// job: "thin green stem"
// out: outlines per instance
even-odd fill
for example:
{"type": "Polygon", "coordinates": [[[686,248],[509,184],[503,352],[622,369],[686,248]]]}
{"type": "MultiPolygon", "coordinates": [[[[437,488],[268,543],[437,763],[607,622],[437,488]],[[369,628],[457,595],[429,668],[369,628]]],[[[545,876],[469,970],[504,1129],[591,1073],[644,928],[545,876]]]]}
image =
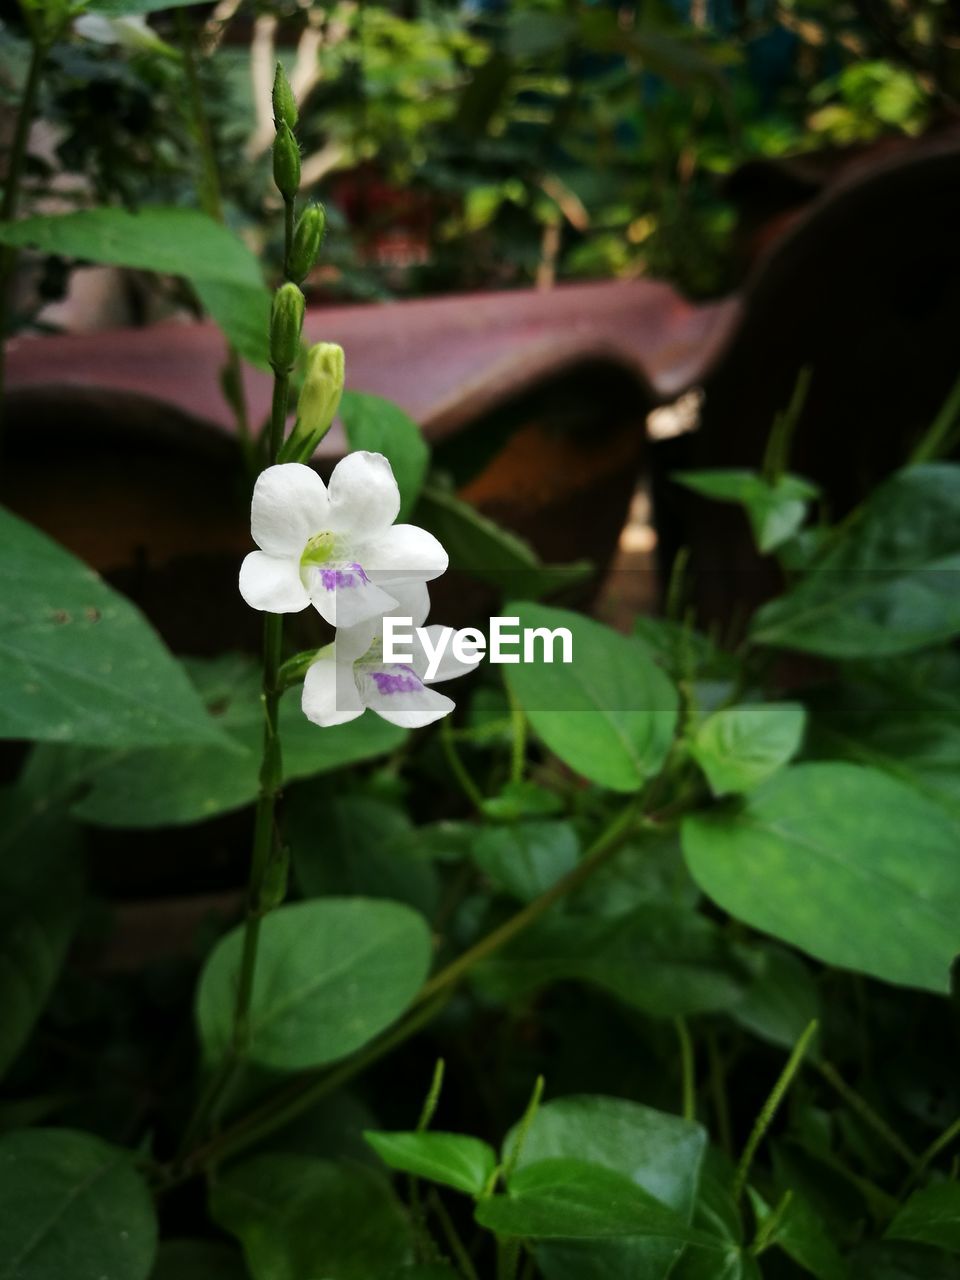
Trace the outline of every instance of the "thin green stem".
{"type": "MultiPolygon", "coordinates": [[[[0,217],[5,222],[11,221],[16,217],[29,132],[35,109],[42,65],[48,48],[36,38],[32,44],[31,58],[9,156],[7,179],[0,211],[0,217]]],[[[5,359],[6,341],[9,324],[9,301],[11,284],[17,259],[17,248],[5,245],[0,248],[0,428],[2,428],[5,384],[5,359]]]]}
{"type": "Polygon", "coordinates": [[[817,1062],[816,1067],[819,1072],[849,1106],[888,1147],[895,1152],[912,1168],[916,1167],[919,1158],[906,1143],[858,1092],[844,1080],[837,1070],[828,1062],[817,1062]]]}
{"type": "Polygon", "coordinates": [[[960,377],[958,377],[933,422],[911,454],[908,460],[910,466],[926,463],[946,455],[955,444],[957,427],[960,422],[960,377]]]}
{"type": "Polygon", "coordinates": [[[674,1017],[674,1024],[679,1044],[682,1082],[681,1093],[682,1107],[681,1112],[684,1119],[691,1121],[695,1119],[696,1104],[695,1099],[695,1069],[693,1044],[686,1021],[682,1016],[674,1017]]]}
{"type": "Polygon", "coordinates": [[[918,1157],[904,1185],[903,1192],[909,1190],[911,1186],[915,1184],[935,1159],[960,1136],[960,1116],[934,1140],[918,1157]]]}
{"type": "Polygon", "coordinates": [[[510,721],[512,737],[511,746],[511,767],[510,778],[512,783],[520,783],[523,779],[526,761],[526,719],[521,704],[508,683],[506,687],[510,711],[510,721]]]}
{"type": "Polygon", "coordinates": [[[717,1041],[716,1034],[708,1030],[706,1039],[709,1075],[709,1084],[719,1143],[722,1150],[728,1157],[732,1157],[733,1149],[732,1133],[727,1098],[724,1065],[717,1041]]]}
{"type": "Polygon", "coordinates": [[[479,1276],[473,1263],[439,1194],[434,1189],[429,1196],[429,1207],[435,1214],[440,1224],[444,1237],[458,1268],[465,1280],[479,1280],[479,1276]]]}
{"type": "Polygon", "coordinates": [[[441,721],[440,734],[442,748],[448,764],[461,789],[474,808],[482,812],[484,798],[479,788],[464,765],[454,740],[448,716],[441,721]]]}
{"type": "Polygon", "coordinates": [[[761,1110],[745,1146],[738,1165],[733,1186],[734,1199],[739,1201],[743,1193],[754,1157],[782,1102],[801,1064],[807,1049],[818,1028],[818,1023],[816,1019],[810,1022],[794,1047],[783,1070],[761,1110]]]}

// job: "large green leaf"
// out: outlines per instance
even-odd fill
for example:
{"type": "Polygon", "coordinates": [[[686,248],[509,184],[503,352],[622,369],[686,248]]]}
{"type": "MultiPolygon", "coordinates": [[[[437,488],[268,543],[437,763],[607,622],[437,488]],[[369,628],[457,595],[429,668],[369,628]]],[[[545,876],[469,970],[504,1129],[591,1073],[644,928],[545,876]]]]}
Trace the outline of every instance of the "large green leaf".
{"type": "Polygon", "coordinates": [[[214,219],[196,210],[173,207],[144,207],[135,212],[118,208],[100,208],[64,214],[36,216],[0,225],[0,243],[86,261],[130,267],[181,276],[198,281],[217,281],[248,286],[262,286],[260,267],[255,256],[238,237],[214,219]]]}
{"type": "Polygon", "coordinates": [[[496,1153],[488,1144],[470,1135],[434,1131],[422,1132],[388,1132],[367,1130],[363,1136],[389,1168],[430,1180],[477,1197],[482,1194],[496,1165],[496,1153]]]}
{"type": "Polygon", "coordinates": [[[520,1237],[532,1240],[599,1240],[621,1237],[643,1237],[661,1239],[677,1246],[696,1241],[712,1246],[712,1242],[691,1229],[680,1215],[661,1203],[629,1178],[606,1167],[571,1158],[553,1158],[524,1165],[510,1180],[508,1194],[481,1200],[476,1209],[477,1222],[503,1237],[520,1237]]]}
{"type": "Polygon", "coordinates": [[[580,844],[576,831],[571,823],[563,821],[534,821],[499,827],[485,827],[479,829],[471,850],[474,863],[498,888],[523,901],[529,901],[537,897],[576,866],[579,858],[580,844]]]}
{"type": "MultiPolygon", "coordinates": [[[[192,662],[189,670],[213,714],[213,723],[222,727],[228,748],[198,747],[133,751],[75,755],[69,765],[89,782],[89,789],[73,810],[76,817],[103,826],[144,828],[191,823],[242,807],[256,798],[262,746],[262,709],[259,697],[259,677],[253,661],[236,655],[208,663],[192,662]]],[[[299,707],[300,689],[290,689],[280,702],[284,781],[313,776],[389,752],[402,742],[406,732],[370,714],[344,725],[321,729],[307,721],[299,707]]]]}
{"type": "Polygon", "coordinates": [[[893,1220],[886,1233],[888,1237],[930,1245],[960,1254],[960,1184],[952,1181],[935,1183],[915,1192],[893,1220]]]}
{"type": "MultiPolygon", "coordinates": [[[[707,1136],[697,1124],[626,1100],[587,1095],[561,1098],[540,1106],[531,1124],[518,1161],[518,1169],[547,1160],[581,1160],[624,1177],[668,1209],[685,1225],[691,1221],[707,1136]]],[[[537,1246],[537,1260],[547,1280],[655,1280],[668,1275],[683,1247],[678,1243],[650,1238],[542,1244],[537,1246]]],[[[503,1153],[512,1152],[517,1136],[515,1127],[504,1140],[503,1153]]]]}
{"type": "Polygon", "coordinates": [[[400,520],[408,519],[422,488],[430,458],[430,450],[417,425],[395,404],[378,396],[348,390],[342,397],[339,412],[351,449],[383,453],[389,460],[401,494],[400,520]]]}
{"type": "Polygon", "coordinates": [[[0,737],[80,743],[95,746],[126,747],[166,744],[226,743],[181,669],[139,611],[108,587],[94,572],[29,525],[0,508],[0,737]]]}
{"type": "Polygon", "coordinates": [[[895,474],[873,493],[858,517],[819,560],[814,568],[787,594],[763,607],[755,617],[751,636],[758,643],[842,658],[875,657],[904,653],[930,646],[960,633],[960,592],[956,589],[960,567],[960,464],[937,463],[909,468],[895,474]]]}
{"type": "Polygon", "coordinates": [[[133,14],[148,14],[155,11],[192,6],[204,2],[204,0],[87,0],[86,10],[103,14],[107,16],[123,16],[133,14]]]}
{"type": "Polygon", "coordinates": [[[422,491],[415,518],[437,537],[448,552],[451,568],[466,572],[508,595],[518,598],[535,599],[575,585],[590,576],[593,568],[587,561],[580,561],[565,565],[544,565],[533,549],[518,536],[498,525],[452,493],[435,485],[429,485],[422,491]]]}
{"type": "Polygon", "coordinates": [[[772,703],[768,704],[749,704],[722,709],[709,716],[699,727],[690,747],[691,754],[704,772],[715,796],[748,791],[789,761],[799,749],[804,732],[805,710],[797,703],[772,703]]]}
{"type": "Polygon", "coordinates": [[[0,1009],[0,1077],[20,1052],[45,1005],[62,965],[78,919],[80,877],[75,828],[55,809],[44,807],[42,800],[24,788],[9,788],[0,794],[0,1009]]]}
{"type": "Polygon", "coordinates": [[[302,1154],[262,1154],[229,1169],[212,1186],[210,1209],[215,1222],[241,1240],[251,1280],[365,1280],[389,1275],[412,1258],[409,1223],[383,1178],[359,1165],[342,1165],[302,1154]]]}
{"type": "Polygon", "coordinates": [[[567,628],[572,636],[572,661],[520,663],[506,667],[508,681],[538,736],[567,765],[590,780],[617,791],[633,792],[660,769],[670,747],[677,722],[678,698],[674,686],[650,658],[643,645],[579,614],[540,605],[516,603],[505,606],[505,616],[518,616],[521,628],[567,628]]]}
{"type": "Polygon", "coordinates": [[[297,883],[305,896],[352,895],[400,900],[429,915],[437,905],[439,890],[435,869],[426,857],[420,856],[414,827],[403,809],[369,795],[336,795],[324,786],[313,785],[294,789],[285,807],[285,831],[291,847],[297,883]]]}
{"type": "MultiPolygon", "coordinates": [[[[285,1070],[297,1070],[333,1062],[354,1052],[398,1018],[409,1005],[426,976],[430,958],[430,934],[424,919],[404,905],[380,900],[354,898],[313,901],[280,907],[262,921],[250,1021],[249,1059],[259,1065],[285,1070]]],[[[197,995],[197,1017],[206,1059],[212,1064],[220,1059],[230,1043],[243,934],[240,926],[220,941],[204,967],[197,995]]]]}
{"type": "Polygon", "coordinates": [[[559,981],[576,980],[595,985],[649,1016],[664,1017],[728,1009],[743,997],[748,972],[738,953],[712,922],[685,909],[658,903],[648,903],[611,919],[554,915],[525,931],[519,939],[476,967],[475,978],[489,994],[507,1000],[559,981]]]}
{"type": "Polygon", "coordinates": [[[148,1280],[156,1248],[156,1223],[150,1194],[133,1165],[132,1155],[88,1134],[64,1129],[29,1129],[0,1135],[0,1168],[4,1169],[0,1192],[0,1280],[99,1280],[103,1277],[148,1280]]]}
{"type": "Polygon", "coordinates": [[[788,941],[824,961],[893,982],[938,991],[948,990],[950,964],[960,948],[960,866],[956,857],[958,829],[945,813],[908,786],[878,771],[843,763],[814,763],[787,768],[752,793],[739,809],[693,814],[684,820],[681,837],[689,869],[702,889],[724,909],[750,925],[788,941]]]}

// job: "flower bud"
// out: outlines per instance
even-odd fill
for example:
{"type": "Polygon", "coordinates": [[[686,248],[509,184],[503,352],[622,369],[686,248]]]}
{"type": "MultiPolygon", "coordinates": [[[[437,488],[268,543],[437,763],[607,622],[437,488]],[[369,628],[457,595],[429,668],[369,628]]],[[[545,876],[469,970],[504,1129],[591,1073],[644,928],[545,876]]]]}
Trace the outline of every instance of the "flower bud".
{"type": "Polygon", "coordinates": [[[291,131],[295,129],[299,118],[299,113],[295,97],[281,64],[277,62],[272,94],[273,112],[275,127],[279,132],[281,125],[286,125],[291,131]]]}
{"type": "Polygon", "coordinates": [[[270,339],[270,362],[276,372],[285,373],[292,369],[298,357],[305,306],[305,297],[296,285],[288,282],[281,286],[274,295],[271,314],[270,339]]]}
{"type": "Polygon", "coordinates": [[[325,211],[321,205],[313,205],[304,210],[296,226],[287,264],[287,273],[289,278],[296,281],[301,281],[307,277],[318,257],[325,229],[325,211]]]}
{"type": "Polygon", "coordinates": [[[280,454],[280,461],[306,461],[311,457],[320,441],[329,429],[339,406],[344,386],[344,351],[338,344],[318,343],[309,350],[306,360],[305,378],[298,402],[296,423],[280,454]]]}
{"type": "Polygon", "coordinates": [[[284,121],[278,128],[273,147],[273,173],[275,184],[286,201],[295,198],[300,186],[301,159],[298,145],[290,128],[284,121]]]}

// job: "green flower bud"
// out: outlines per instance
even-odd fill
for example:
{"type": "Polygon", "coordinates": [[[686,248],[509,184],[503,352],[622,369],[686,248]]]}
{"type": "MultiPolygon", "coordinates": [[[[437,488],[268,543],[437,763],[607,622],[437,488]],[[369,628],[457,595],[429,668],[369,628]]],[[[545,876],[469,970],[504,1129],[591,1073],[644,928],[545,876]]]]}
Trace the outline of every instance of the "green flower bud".
{"type": "Polygon", "coordinates": [[[344,385],[344,351],[338,344],[318,343],[309,350],[306,360],[305,378],[298,402],[296,423],[280,454],[280,461],[306,461],[311,457],[322,438],[330,428],[340,403],[344,385]]]}
{"type": "Polygon", "coordinates": [[[295,129],[299,118],[299,112],[295,98],[282,66],[278,61],[276,69],[272,93],[273,112],[275,127],[279,131],[282,125],[286,125],[291,131],[295,129]]]}
{"type": "Polygon", "coordinates": [[[304,210],[296,226],[287,264],[287,275],[296,282],[305,279],[317,260],[325,230],[325,211],[321,205],[313,205],[304,210]]]}
{"type": "Polygon", "coordinates": [[[292,369],[298,358],[305,305],[304,295],[296,285],[288,282],[281,286],[274,295],[271,314],[270,339],[270,362],[276,372],[285,373],[292,369]]]}
{"type": "Polygon", "coordinates": [[[300,182],[301,162],[299,147],[290,128],[284,121],[278,128],[273,147],[273,174],[275,183],[285,200],[293,200],[299,189],[300,182]]]}

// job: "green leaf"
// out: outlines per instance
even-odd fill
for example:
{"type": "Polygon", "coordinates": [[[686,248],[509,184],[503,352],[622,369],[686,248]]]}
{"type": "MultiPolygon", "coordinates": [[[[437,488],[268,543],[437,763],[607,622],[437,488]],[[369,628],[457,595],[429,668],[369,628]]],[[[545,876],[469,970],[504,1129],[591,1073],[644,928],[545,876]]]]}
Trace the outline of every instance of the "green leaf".
{"type": "Polygon", "coordinates": [[[482,1194],[496,1165],[496,1153],[488,1144],[472,1136],[434,1131],[422,1132],[365,1131],[364,1137],[388,1167],[450,1187],[476,1197],[482,1194]]]}
{"type": "Polygon", "coordinates": [[[514,826],[480,828],[472,847],[472,857],[479,869],[499,888],[522,901],[532,901],[575,867],[579,859],[580,843],[572,824],[562,821],[522,822],[514,826]]]}
{"type": "Polygon", "coordinates": [[[654,1237],[682,1244],[706,1238],[693,1231],[678,1214],[661,1203],[626,1176],[580,1159],[558,1158],[527,1164],[512,1176],[507,1195],[481,1200],[474,1213],[478,1222],[500,1236],[539,1240],[601,1239],[615,1237],[654,1237]]]}
{"type": "Polygon", "coordinates": [[[115,747],[226,742],[192,688],[184,672],[137,609],[109,588],[94,572],[29,525],[0,508],[0,737],[68,742],[115,747]]]}
{"type": "MultiPolygon", "coordinates": [[[[395,1021],[410,1004],[426,976],[430,959],[430,933],[423,918],[403,904],[357,898],[313,901],[280,907],[262,921],[250,1021],[249,1060],[279,1070],[297,1070],[323,1065],[350,1055],[395,1021]]],[[[219,942],[206,963],[197,993],[197,1019],[207,1061],[214,1064],[223,1056],[231,1041],[236,986],[244,930],[239,926],[219,942]]]]}
{"type": "Polygon", "coordinates": [[[858,1249],[853,1256],[852,1266],[855,1280],[960,1280],[960,1264],[954,1256],[937,1251],[927,1246],[891,1241],[872,1241],[858,1249]]]}
{"type": "Polygon", "coordinates": [[[678,699],[674,686],[651,660],[640,642],[575,613],[539,605],[513,603],[504,607],[506,616],[518,616],[521,628],[568,628],[572,636],[572,663],[534,661],[506,667],[509,683],[538,737],[566,764],[591,781],[621,792],[633,792],[661,769],[671,745],[677,721],[678,699]]]}
{"type": "Polygon", "coordinates": [[[233,1248],[216,1242],[203,1240],[178,1239],[160,1242],[155,1268],[151,1275],[151,1280],[247,1280],[247,1274],[241,1255],[233,1248]]]}
{"type": "Polygon", "coordinates": [[[702,495],[719,501],[737,503],[745,508],[758,549],[765,554],[774,551],[797,533],[805,520],[810,501],[818,496],[819,490],[815,484],[796,475],[786,474],[771,482],[753,471],[718,469],[698,472],[694,471],[675,474],[674,479],[680,484],[702,495]]]}
{"type": "Polygon", "coordinates": [[[430,484],[422,492],[415,519],[436,536],[448,552],[451,568],[465,572],[507,594],[520,598],[535,599],[576,585],[590,576],[594,567],[585,560],[566,565],[545,566],[534,550],[518,536],[504,529],[450,492],[430,484]]]}
{"type": "MultiPolygon", "coordinates": [[[[75,816],[94,824],[112,827],[148,828],[192,823],[246,806],[256,798],[262,746],[262,709],[259,697],[259,675],[252,660],[234,655],[208,663],[192,662],[189,667],[199,690],[213,713],[212,724],[221,726],[228,749],[198,747],[101,753],[92,758],[88,753],[73,759],[72,767],[89,780],[89,790],[73,808],[75,816]]],[[[290,689],[280,701],[280,718],[285,782],[315,776],[392,751],[403,741],[406,732],[372,715],[324,730],[307,721],[300,708],[300,689],[290,689]]]]}
{"type": "Polygon", "coordinates": [[[774,945],[767,945],[762,952],[764,963],[760,973],[747,989],[744,998],[731,1008],[730,1015],[738,1024],[771,1044],[791,1051],[812,1020],[821,1018],[820,1001],[814,980],[805,964],[793,953],[774,945]]]}
{"type": "Polygon", "coordinates": [[[156,1223],[150,1194],[133,1165],[131,1155],[86,1133],[63,1129],[29,1129],[0,1135],[0,1166],[4,1174],[0,1197],[0,1280],[80,1280],[121,1277],[125,1280],[148,1280],[156,1249],[156,1223]]]}
{"type": "Polygon", "coordinates": [[[272,294],[261,284],[248,284],[231,281],[198,279],[194,278],[192,282],[199,301],[224,334],[228,341],[246,361],[263,370],[269,370],[269,329],[272,294]]]}
{"type": "Polygon", "coordinates": [[[960,1184],[952,1181],[934,1183],[913,1193],[887,1229],[886,1237],[926,1244],[960,1254],[960,1184]]]}
{"type": "Polygon", "coordinates": [[[436,874],[430,862],[418,855],[415,829],[404,811],[381,800],[365,795],[331,796],[325,788],[314,785],[296,789],[285,804],[285,832],[290,843],[297,882],[305,897],[354,895],[403,901],[428,915],[436,908],[439,890],[436,874]]]}
{"type": "Polygon", "coordinates": [[[528,929],[516,941],[476,967],[473,978],[494,998],[511,1000],[558,981],[575,980],[595,985],[651,1017],[667,1017],[728,1009],[742,999],[748,972],[734,949],[712,922],[685,909],[651,902],[611,919],[553,915],[528,929]]]}
{"type": "Polygon", "coordinates": [[[394,403],[375,395],[346,390],[341,400],[339,412],[351,450],[365,450],[382,453],[389,460],[401,494],[400,520],[408,520],[421,492],[430,459],[430,449],[416,423],[394,403]]]}
{"type": "Polygon", "coordinates": [[[960,464],[936,463],[901,470],[875,490],[857,517],[809,572],[790,592],[757,611],[751,637],[758,643],[840,658],[875,657],[912,652],[960,634],[960,596],[955,587],[960,563],[960,464]]]}
{"type": "Polygon", "coordinates": [[[701,724],[690,747],[691,754],[706,776],[714,796],[719,796],[748,791],[787,763],[800,748],[805,726],[805,709],[797,703],[742,704],[715,712],[701,724]]]}
{"type": "MultiPolygon", "coordinates": [[[[793,1191],[789,1202],[769,1240],[770,1244],[778,1246],[802,1268],[820,1280],[848,1280],[849,1272],[845,1262],[814,1209],[804,1197],[793,1191]]],[[[759,1194],[751,1188],[750,1193],[758,1224],[761,1228],[772,1210],[759,1194]]]]}
{"type": "Polygon", "coordinates": [[[0,1026],[0,1077],[4,1074],[23,1048],[49,997],[64,960],[78,920],[80,880],[76,830],[58,811],[42,808],[42,801],[23,788],[9,788],[0,794],[0,829],[3,855],[0,861],[0,1008],[4,1009],[0,1026]]]}
{"type": "Polygon", "coordinates": [[[839,763],[812,763],[785,769],[747,797],[741,809],[691,815],[683,820],[683,850],[692,875],[705,893],[736,918],[797,946],[823,961],[889,981],[936,991],[949,990],[949,967],[960,946],[960,868],[956,860],[957,829],[946,814],[911,788],[875,770],[839,763]]]}
{"type": "MultiPolygon", "coordinates": [[[[685,1226],[691,1220],[707,1138],[698,1124],[626,1100],[596,1096],[573,1096],[550,1101],[539,1108],[530,1127],[518,1163],[518,1170],[540,1161],[580,1160],[622,1176],[675,1213],[685,1226]]],[[[541,1244],[536,1247],[537,1262],[548,1280],[662,1280],[672,1269],[683,1247],[667,1239],[635,1239],[541,1244]]],[[[516,1126],[504,1140],[503,1153],[512,1151],[517,1135],[516,1126]]]]}
{"type": "Polygon", "coordinates": [[[313,1277],[340,1280],[369,1280],[374,1276],[388,1276],[411,1259],[410,1229],[406,1217],[383,1178],[360,1165],[342,1165],[309,1156],[289,1153],[260,1155],[232,1167],[218,1177],[211,1191],[210,1209],[213,1220],[240,1240],[252,1280],[306,1280],[313,1277]]]}
{"type": "Polygon", "coordinates": [[[484,798],[482,805],[483,815],[495,822],[509,823],[525,819],[551,817],[563,811],[564,805],[563,799],[555,792],[529,780],[508,781],[497,795],[484,798]]]}
{"type": "Polygon", "coordinates": [[[182,276],[194,281],[217,281],[237,285],[263,287],[258,260],[237,236],[211,217],[196,210],[173,207],[143,207],[135,212],[118,208],[99,208],[63,214],[35,216],[0,225],[0,243],[64,257],[182,276]]]}
{"type": "Polygon", "coordinates": [[[671,1274],[671,1280],[761,1280],[761,1272],[754,1258],[744,1246],[742,1221],[739,1208],[729,1189],[729,1176],[722,1176],[717,1167],[720,1163],[715,1150],[708,1153],[698,1189],[693,1224],[715,1240],[716,1252],[697,1249],[687,1250],[671,1274]]]}

